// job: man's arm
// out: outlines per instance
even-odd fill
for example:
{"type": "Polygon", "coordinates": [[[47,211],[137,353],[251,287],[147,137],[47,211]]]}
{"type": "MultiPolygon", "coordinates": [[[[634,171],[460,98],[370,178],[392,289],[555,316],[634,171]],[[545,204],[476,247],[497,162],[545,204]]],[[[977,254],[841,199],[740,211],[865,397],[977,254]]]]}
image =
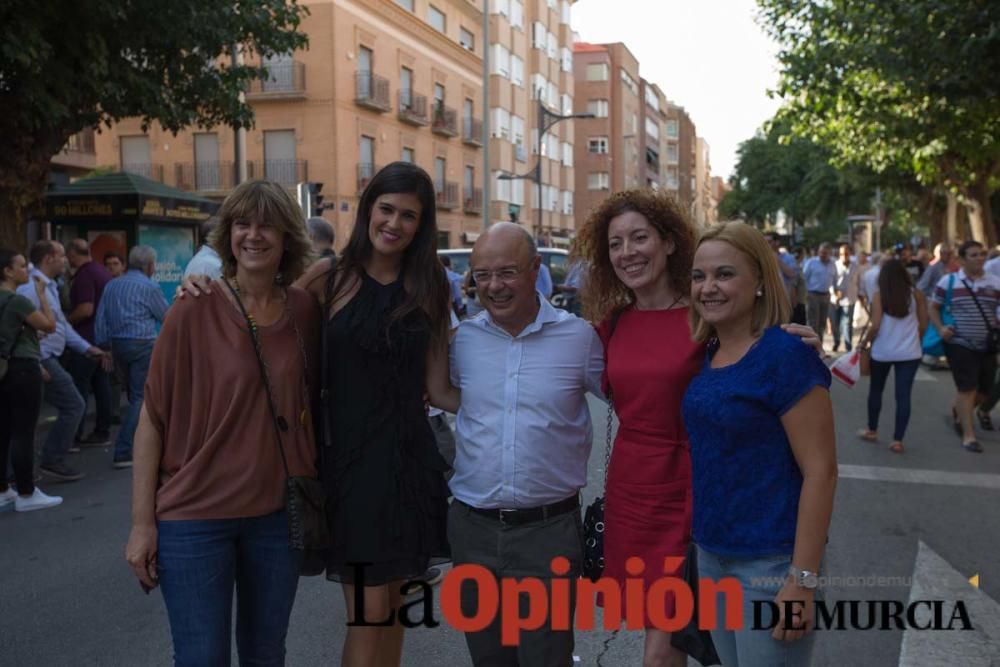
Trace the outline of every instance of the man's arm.
{"type": "Polygon", "coordinates": [[[72,311],[66,315],[67,322],[74,325],[93,316],[95,311],[96,293],[96,287],[93,280],[85,274],[74,280],[70,289],[70,300],[73,305],[72,311]]]}
{"type": "Polygon", "coordinates": [[[584,379],[586,390],[602,400],[607,400],[602,388],[602,383],[605,366],[604,349],[603,344],[596,331],[588,325],[590,335],[584,379]]]}
{"type": "Polygon", "coordinates": [[[148,305],[151,313],[156,321],[162,324],[166,315],[167,310],[169,306],[163,293],[157,284],[151,287],[150,296],[148,300],[148,305]]]}

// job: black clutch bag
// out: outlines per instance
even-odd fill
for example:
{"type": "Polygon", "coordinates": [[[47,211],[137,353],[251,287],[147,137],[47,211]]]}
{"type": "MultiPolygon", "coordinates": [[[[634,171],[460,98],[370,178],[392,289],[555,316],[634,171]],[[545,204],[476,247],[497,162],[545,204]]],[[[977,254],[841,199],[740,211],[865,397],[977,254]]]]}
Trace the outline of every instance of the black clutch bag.
{"type": "Polygon", "coordinates": [[[721,661],[716,651],[710,631],[698,628],[698,592],[699,578],[697,560],[697,546],[692,542],[688,547],[682,574],[683,578],[690,588],[694,601],[692,617],[685,627],[671,634],[671,645],[698,661],[702,666],[720,665],[721,661]]]}
{"type": "Polygon", "coordinates": [[[604,500],[603,496],[594,500],[586,509],[583,523],[584,533],[583,564],[582,572],[583,576],[595,582],[601,577],[605,565],[604,554],[604,500]]]}

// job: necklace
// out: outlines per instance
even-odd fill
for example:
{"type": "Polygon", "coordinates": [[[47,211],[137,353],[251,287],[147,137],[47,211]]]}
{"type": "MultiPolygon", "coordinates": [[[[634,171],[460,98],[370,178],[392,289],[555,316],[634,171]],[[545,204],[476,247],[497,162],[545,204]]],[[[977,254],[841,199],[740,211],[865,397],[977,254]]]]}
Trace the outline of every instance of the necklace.
{"type": "MultiPolygon", "coordinates": [[[[672,310],[683,298],[683,294],[676,297],[674,301],[665,309],[661,310],[672,310]]],[[[641,310],[658,311],[662,309],[657,308],[653,308],[645,309],[636,307],[637,310],[641,310]]]]}

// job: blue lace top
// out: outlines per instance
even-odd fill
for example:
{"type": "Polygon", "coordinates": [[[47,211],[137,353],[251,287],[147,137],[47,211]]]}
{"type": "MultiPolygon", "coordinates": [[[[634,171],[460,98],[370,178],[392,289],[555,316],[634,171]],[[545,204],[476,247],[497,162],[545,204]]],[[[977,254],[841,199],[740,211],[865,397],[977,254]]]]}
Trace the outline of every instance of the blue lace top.
{"type": "Polygon", "coordinates": [[[831,375],[815,350],[777,326],[767,329],[740,361],[714,370],[709,363],[718,345],[709,345],[702,371],[693,379],[684,397],[682,412],[691,447],[693,494],[693,540],[704,549],[720,556],[751,558],[791,554],[793,550],[802,477],[780,418],[815,386],[830,387],[831,375]]]}

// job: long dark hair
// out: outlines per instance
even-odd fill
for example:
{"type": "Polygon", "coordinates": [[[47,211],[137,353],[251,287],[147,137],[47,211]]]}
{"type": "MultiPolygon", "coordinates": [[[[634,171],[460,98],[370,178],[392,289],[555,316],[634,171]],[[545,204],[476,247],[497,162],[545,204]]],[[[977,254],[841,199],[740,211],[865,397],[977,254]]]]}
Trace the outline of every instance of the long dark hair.
{"type": "Polygon", "coordinates": [[[882,266],[879,274],[878,283],[883,312],[893,317],[900,318],[906,317],[910,311],[912,295],[912,279],[902,261],[897,259],[891,259],[882,266]]]}
{"type": "Polygon", "coordinates": [[[24,255],[20,252],[9,248],[0,248],[0,279],[2,279],[2,271],[13,266],[14,260],[18,255],[24,255]]]}
{"type": "Polygon", "coordinates": [[[352,233],[334,271],[330,275],[333,285],[329,291],[328,308],[351,283],[349,276],[361,278],[365,264],[372,256],[373,246],[369,236],[369,226],[372,210],[377,199],[384,194],[415,194],[421,205],[420,221],[413,239],[404,251],[400,270],[405,292],[405,300],[390,314],[390,326],[419,308],[429,317],[435,343],[448,333],[449,322],[448,285],[444,270],[437,258],[436,196],[433,183],[426,171],[411,163],[399,161],[389,164],[375,174],[361,196],[352,233]]]}

